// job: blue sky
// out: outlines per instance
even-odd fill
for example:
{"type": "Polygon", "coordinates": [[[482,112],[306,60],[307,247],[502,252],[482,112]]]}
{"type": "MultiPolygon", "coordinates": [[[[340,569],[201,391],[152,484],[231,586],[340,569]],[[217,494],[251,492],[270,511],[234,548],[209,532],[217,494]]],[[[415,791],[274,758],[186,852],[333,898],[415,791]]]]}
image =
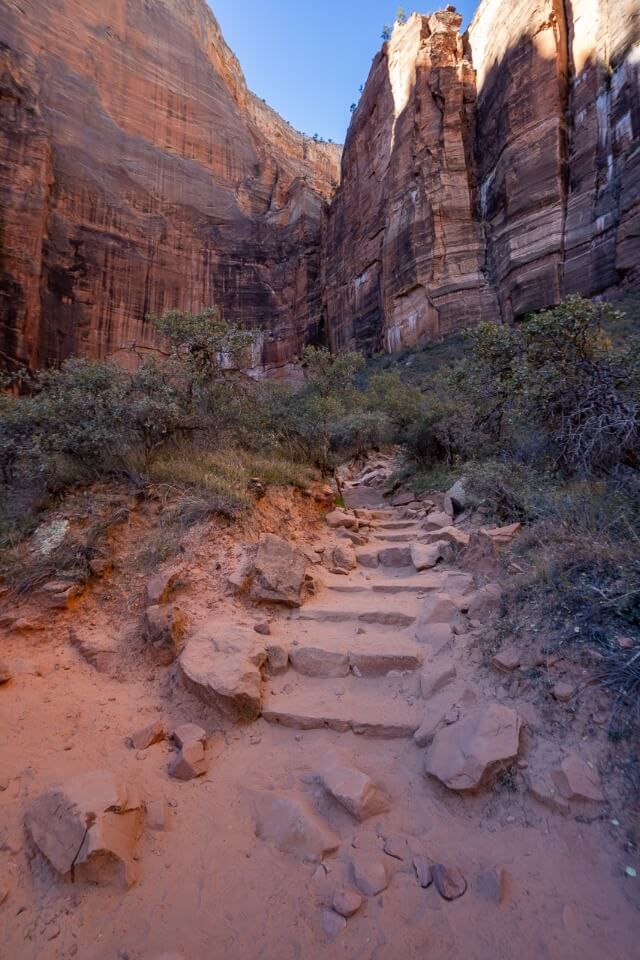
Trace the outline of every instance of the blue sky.
{"type": "MultiPolygon", "coordinates": [[[[365,82],[373,56],[380,46],[383,25],[394,21],[398,3],[391,0],[257,0],[208,0],[222,28],[226,41],[239,58],[250,88],[263,98],[298,130],[343,142],[350,117],[349,105],[358,98],[358,87],[365,82]]],[[[456,5],[467,25],[477,5],[477,0],[461,0],[456,5]]],[[[420,9],[424,12],[446,6],[446,0],[420,9]]],[[[408,13],[414,8],[404,5],[408,13]]]]}

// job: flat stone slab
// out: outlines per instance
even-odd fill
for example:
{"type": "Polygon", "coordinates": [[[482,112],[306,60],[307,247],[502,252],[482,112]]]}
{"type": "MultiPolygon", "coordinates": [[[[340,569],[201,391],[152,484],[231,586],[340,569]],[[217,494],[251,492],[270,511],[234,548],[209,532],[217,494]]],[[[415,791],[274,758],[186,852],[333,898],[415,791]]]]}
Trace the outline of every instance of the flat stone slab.
{"type": "Polygon", "coordinates": [[[282,852],[289,854],[303,861],[318,862],[325,856],[336,851],[340,843],[340,839],[314,811],[305,796],[294,792],[267,791],[254,794],[254,803],[256,830],[256,837],[271,843],[282,852]]]}
{"type": "Polygon", "coordinates": [[[352,732],[366,736],[384,739],[411,738],[419,726],[422,718],[422,710],[401,698],[392,699],[393,691],[381,681],[375,687],[371,684],[363,684],[353,677],[341,682],[345,692],[341,695],[336,695],[336,681],[324,680],[305,680],[301,679],[291,693],[271,693],[266,695],[261,715],[267,722],[297,729],[330,729],[340,732],[352,732]]]}

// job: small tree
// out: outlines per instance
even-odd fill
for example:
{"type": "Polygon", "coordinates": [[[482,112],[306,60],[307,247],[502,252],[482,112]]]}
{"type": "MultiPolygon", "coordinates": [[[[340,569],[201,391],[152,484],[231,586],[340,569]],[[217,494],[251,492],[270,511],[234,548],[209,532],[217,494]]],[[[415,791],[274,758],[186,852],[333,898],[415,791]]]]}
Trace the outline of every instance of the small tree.
{"type": "Polygon", "coordinates": [[[385,25],[382,30],[381,38],[385,42],[389,41],[392,35],[392,29],[389,25],[385,25]]]}
{"type": "Polygon", "coordinates": [[[400,24],[404,24],[407,20],[407,16],[402,6],[399,6],[396,13],[396,22],[400,24]]]}

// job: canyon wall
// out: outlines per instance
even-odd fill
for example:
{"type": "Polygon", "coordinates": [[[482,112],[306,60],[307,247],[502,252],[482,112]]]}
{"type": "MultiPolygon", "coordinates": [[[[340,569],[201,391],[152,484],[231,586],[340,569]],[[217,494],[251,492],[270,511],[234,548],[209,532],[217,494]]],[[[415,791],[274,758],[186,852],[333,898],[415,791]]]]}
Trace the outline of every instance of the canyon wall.
{"type": "Polygon", "coordinates": [[[323,266],[326,327],[333,347],[354,346],[367,350],[389,349],[454,332],[488,317],[509,322],[575,291],[590,295],[640,283],[640,0],[511,0],[484,0],[464,38],[457,33],[461,19],[451,7],[433,17],[414,15],[397,27],[375,60],[350,127],[342,162],[342,182],[331,206],[324,238],[323,266]]]}
{"type": "Polygon", "coordinates": [[[303,137],[248,91],[239,64],[227,46],[205,0],[0,0],[0,353],[5,363],[45,364],[75,353],[104,357],[134,342],[140,351],[154,346],[153,325],[144,318],[170,308],[197,309],[217,303],[228,317],[265,329],[259,361],[274,368],[296,357],[304,344],[317,337],[320,320],[320,224],[324,206],[338,180],[340,148],[303,137]]]}

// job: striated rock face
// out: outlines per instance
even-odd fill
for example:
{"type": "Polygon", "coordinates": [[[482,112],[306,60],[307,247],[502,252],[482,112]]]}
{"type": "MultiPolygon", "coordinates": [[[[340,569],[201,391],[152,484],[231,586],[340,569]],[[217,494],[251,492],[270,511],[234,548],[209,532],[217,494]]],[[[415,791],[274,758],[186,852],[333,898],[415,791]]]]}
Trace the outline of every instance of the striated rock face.
{"type": "Polygon", "coordinates": [[[591,295],[640,280],[640,0],[512,0],[484,0],[464,38],[458,34],[461,18],[450,8],[430,17],[415,15],[399,27],[376,58],[349,131],[342,162],[342,183],[332,203],[324,235],[323,266],[326,325],[331,345],[387,350],[452,333],[482,319],[514,320],[531,310],[554,304],[571,291],[591,295]]]}
{"type": "Polygon", "coordinates": [[[321,211],[338,178],[339,148],[305,139],[247,90],[238,62],[225,44],[216,21],[204,0],[3,0],[0,25],[0,349],[5,360],[41,364],[75,353],[105,356],[134,341],[142,349],[153,346],[153,333],[144,317],[171,307],[198,309],[217,302],[230,317],[265,329],[261,361],[278,366],[295,357],[302,345],[316,336],[320,319],[319,248],[321,211]]]}
{"type": "Polygon", "coordinates": [[[463,17],[454,12],[442,11],[430,17],[414,15],[392,37],[374,61],[365,90],[354,115],[345,146],[340,187],[329,213],[324,246],[324,279],[327,327],[332,347],[355,345],[366,350],[392,349],[449,334],[477,321],[495,318],[498,300],[486,277],[484,237],[477,216],[477,189],[473,157],[475,121],[475,78],[468,52],[458,32],[463,17]]]}

